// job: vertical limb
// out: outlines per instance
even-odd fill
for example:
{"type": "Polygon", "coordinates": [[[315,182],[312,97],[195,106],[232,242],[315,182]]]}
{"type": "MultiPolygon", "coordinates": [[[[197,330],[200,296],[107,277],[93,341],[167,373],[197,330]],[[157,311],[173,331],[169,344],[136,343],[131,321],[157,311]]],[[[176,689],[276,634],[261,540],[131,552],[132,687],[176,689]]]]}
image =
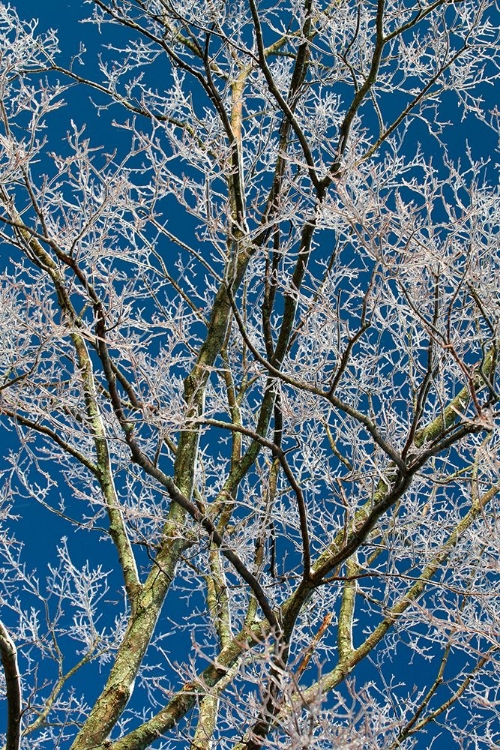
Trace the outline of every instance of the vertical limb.
{"type": "Polygon", "coordinates": [[[352,632],[355,609],[355,604],[357,585],[355,577],[359,570],[355,554],[346,561],[346,579],[344,586],[340,608],[338,625],[337,644],[340,664],[350,657],[354,649],[352,632]]]}
{"type": "Polygon", "coordinates": [[[21,700],[21,688],[20,675],[17,660],[17,649],[8,631],[2,622],[0,622],[0,652],[5,678],[8,709],[7,730],[5,750],[19,750],[20,744],[21,700]]]}

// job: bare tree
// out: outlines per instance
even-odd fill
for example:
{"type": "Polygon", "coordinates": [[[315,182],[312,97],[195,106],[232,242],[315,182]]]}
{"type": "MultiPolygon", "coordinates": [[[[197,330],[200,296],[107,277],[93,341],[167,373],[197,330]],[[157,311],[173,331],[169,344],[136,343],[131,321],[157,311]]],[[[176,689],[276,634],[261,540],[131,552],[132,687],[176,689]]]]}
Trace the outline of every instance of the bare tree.
{"type": "Polygon", "coordinates": [[[0,648],[6,685],[6,749],[138,750],[145,748],[414,748],[491,748],[500,746],[498,570],[500,546],[498,491],[499,196],[490,152],[499,118],[490,96],[499,66],[498,10],[491,0],[279,2],[196,0],[87,0],[100,55],[82,48],[69,62],[59,52],[55,32],[42,34],[0,3],[1,168],[0,409],[3,427],[0,648]],[[40,531],[36,555],[13,536],[31,520],[35,503],[62,534],[56,550],[40,531]],[[99,129],[85,125],[75,97],[99,114],[99,129]],[[475,140],[470,149],[453,128],[462,122],[475,140]]]}

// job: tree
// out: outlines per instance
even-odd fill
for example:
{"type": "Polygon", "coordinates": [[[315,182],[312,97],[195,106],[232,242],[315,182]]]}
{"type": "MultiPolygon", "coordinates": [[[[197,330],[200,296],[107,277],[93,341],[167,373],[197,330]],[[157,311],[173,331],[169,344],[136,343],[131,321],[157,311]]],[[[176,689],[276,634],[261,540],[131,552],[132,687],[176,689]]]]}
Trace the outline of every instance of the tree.
{"type": "Polygon", "coordinates": [[[90,0],[92,27],[104,42],[98,62],[84,47],[65,63],[54,32],[42,33],[1,4],[1,208],[0,409],[7,455],[2,466],[2,616],[0,643],[6,688],[6,747],[135,750],[146,748],[325,748],[498,747],[499,732],[498,481],[499,198],[490,152],[499,117],[490,97],[499,62],[498,10],[490,0],[281,2],[142,0],[90,0]],[[40,531],[36,555],[13,536],[35,517],[60,533],[56,550],[40,531]],[[76,103],[88,96],[88,124],[76,103]],[[460,121],[474,142],[461,141],[460,121]]]}

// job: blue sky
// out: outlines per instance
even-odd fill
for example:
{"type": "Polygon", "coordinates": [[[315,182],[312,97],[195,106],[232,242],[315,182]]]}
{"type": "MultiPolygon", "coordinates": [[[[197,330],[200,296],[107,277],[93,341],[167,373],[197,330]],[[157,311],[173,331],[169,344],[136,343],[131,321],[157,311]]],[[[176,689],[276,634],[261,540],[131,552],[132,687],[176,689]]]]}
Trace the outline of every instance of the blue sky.
{"type": "MultiPolygon", "coordinates": [[[[41,506],[21,503],[18,508],[19,518],[16,524],[20,539],[26,544],[27,561],[38,569],[41,578],[46,564],[54,562],[56,545],[64,534],[78,539],[74,550],[75,561],[83,564],[86,560],[103,559],[103,568],[110,569],[115,565],[111,544],[104,542],[100,532],[75,532],[67,522],[50,514],[41,506]]],[[[65,65],[79,50],[80,42],[86,46],[86,67],[80,70],[90,76],[96,71],[97,52],[101,39],[95,26],[77,23],[88,13],[90,5],[79,2],[68,2],[64,0],[48,0],[44,3],[25,0],[17,3],[18,12],[23,19],[40,18],[39,30],[57,29],[60,41],[61,64],[65,65]]],[[[118,130],[111,131],[109,125],[114,114],[113,110],[98,115],[89,102],[90,93],[81,86],[73,86],[66,94],[67,106],[51,116],[51,148],[65,150],[64,140],[72,119],[79,125],[86,124],[87,134],[95,145],[116,146],[120,149],[126,148],[127,136],[118,130]]],[[[450,103],[449,122],[446,135],[452,157],[464,154],[469,143],[474,157],[491,155],[492,162],[487,172],[489,181],[495,181],[497,164],[494,152],[498,140],[494,132],[469,121],[462,122],[457,110],[450,103]]],[[[103,611],[111,627],[122,598],[120,578],[116,575],[111,577],[111,589],[106,595],[108,603],[103,611]]],[[[98,667],[90,667],[82,676],[80,683],[90,699],[97,689],[100,677],[98,667]]],[[[417,123],[414,130],[414,141],[422,139],[422,144],[431,159],[436,144],[417,123]]],[[[181,616],[188,612],[190,603],[179,597],[176,601],[176,616],[181,616]]],[[[425,679],[427,662],[422,661],[415,671],[414,682],[425,679]]],[[[364,675],[376,675],[376,667],[363,664],[358,673],[358,680],[364,675]]],[[[395,662],[393,669],[396,680],[405,675],[407,665],[395,662]]],[[[193,230],[188,220],[179,231],[188,233],[193,230]]],[[[494,106],[493,92],[485,86],[484,97],[491,97],[494,106]]],[[[447,750],[447,745],[436,743],[433,750],[447,750]]],[[[171,650],[175,653],[182,648],[180,639],[171,650]]],[[[11,447],[10,438],[4,438],[4,450],[11,447]]],[[[147,555],[139,553],[140,561],[148,565],[147,555]]],[[[143,695],[139,691],[136,698],[138,709],[143,695]]],[[[428,737],[418,746],[424,750],[428,741],[428,737]]],[[[191,635],[188,631],[185,635],[187,644],[191,635]]],[[[58,502],[54,494],[50,500],[58,502]]],[[[44,168],[43,159],[39,171],[44,168]]]]}

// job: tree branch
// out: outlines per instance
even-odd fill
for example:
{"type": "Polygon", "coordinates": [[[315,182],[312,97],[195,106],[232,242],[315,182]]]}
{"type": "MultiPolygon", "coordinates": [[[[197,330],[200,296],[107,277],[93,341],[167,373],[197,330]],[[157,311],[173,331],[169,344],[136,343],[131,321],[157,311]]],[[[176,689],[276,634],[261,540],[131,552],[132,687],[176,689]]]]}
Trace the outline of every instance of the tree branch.
{"type": "Polygon", "coordinates": [[[21,702],[22,698],[21,689],[21,677],[19,671],[17,660],[17,649],[5,625],[0,620],[0,653],[5,677],[6,687],[6,693],[8,712],[6,740],[5,750],[19,750],[20,746],[21,710],[21,702]]]}

